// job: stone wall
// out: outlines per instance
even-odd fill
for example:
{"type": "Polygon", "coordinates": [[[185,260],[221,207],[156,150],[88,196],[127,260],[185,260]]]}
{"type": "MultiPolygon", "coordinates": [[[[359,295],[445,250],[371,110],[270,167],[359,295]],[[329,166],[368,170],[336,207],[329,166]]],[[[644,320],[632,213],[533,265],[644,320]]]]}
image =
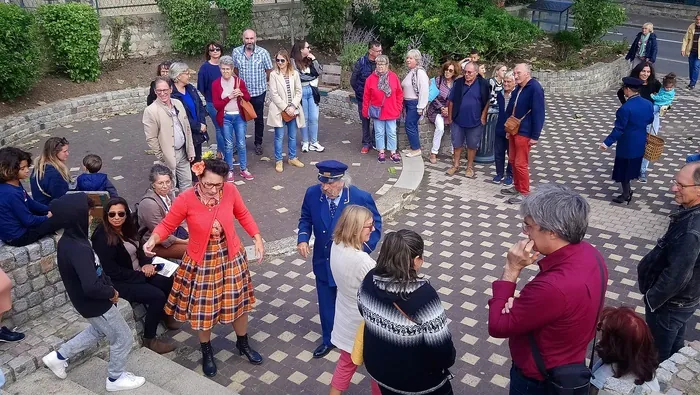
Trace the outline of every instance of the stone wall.
{"type": "MultiPolygon", "coordinates": [[[[307,26],[311,21],[311,17],[303,9],[301,2],[293,3],[265,4],[254,5],[253,10],[253,26],[257,33],[260,40],[285,39],[289,39],[293,36],[296,38],[304,38],[307,34],[307,26]]],[[[279,48],[266,48],[271,52],[279,48]]]]}
{"type": "Polygon", "coordinates": [[[170,38],[166,29],[166,19],[162,14],[158,13],[123,16],[104,16],[100,18],[100,30],[101,34],[100,49],[100,57],[104,59],[110,59],[114,57],[111,48],[112,33],[109,27],[119,21],[125,21],[129,23],[128,29],[131,34],[131,41],[129,57],[146,57],[171,52],[172,50],[170,38]]]}
{"type": "Polygon", "coordinates": [[[580,70],[552,71],[533,71],[532,75],[539,80],[545,90],[545,94],[558,94],[582,96],[589,95],[595,95],[605,91],[621,83],[621,78],[629,74],[630,63],[621,57],[610,63],[597,63],[580,70]]]}
{"type": "Polygon", "coordinates": [[[629,14],[666,17],[682,19],[688,21],[688,26],[692,22],[695,16],[700,10],[699,6],[681,4],[677,4],[666,2],[661,2],[641,0],[616,0],[626,11],[629,14]]]}

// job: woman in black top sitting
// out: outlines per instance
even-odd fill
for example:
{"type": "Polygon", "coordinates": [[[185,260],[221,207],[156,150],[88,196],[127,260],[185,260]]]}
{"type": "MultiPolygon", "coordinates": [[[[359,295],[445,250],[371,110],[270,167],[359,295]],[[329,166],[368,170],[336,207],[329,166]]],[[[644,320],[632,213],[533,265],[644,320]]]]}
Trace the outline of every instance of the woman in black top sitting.
{"type": "MultiPolygon", "coordinates": [[[[629,76],[631,77],[638,78],[644,83],[640,89],[639,96],[648,100],[653,103],[653,99],[651,98],[651,94],[655,94],[659,92],[663,85],[656,79],[654,67],[651,63],[645,62],[637,65],[632,69],[629,76]]],[[[626,102],[626,99],[623,92],[623,87],[616,93],[622,105],[626,102]]]]}
{"type": "MultiPolygon", "coordinates": [[[[156,77],[168,77],[169,69],[172,62],[168,61],[160,63],[157,67],[156,77]]],[[[151,82],[150,87],[149,95],[147,97],[147,105],[151,104],[156,100],[157,96],[155,92],[155,80],[151,82]]]]}
{"type": "Polygon", "coordinates": [[[116,197],[109,200],[104,210],[103,221],[95,230],[91,238],[93,248],[99,259],[104,271],[110,278],[120,297],[130,302],[137,302],[147,305],[147,311],[145,319],[143,344],[147,347],[160,355],[174,350],[174,346],[156,338],[156,332],[159,321],[165,318],[166,328],[173,329],[179,328],[171,316],[164,316],[163,309],[173,284],[173,277],[167,277],[157,274],[155,266],[151,264],[152,259],[147,257],[139,246],[136,227],[126,200],[120,197],[116,197]]]}

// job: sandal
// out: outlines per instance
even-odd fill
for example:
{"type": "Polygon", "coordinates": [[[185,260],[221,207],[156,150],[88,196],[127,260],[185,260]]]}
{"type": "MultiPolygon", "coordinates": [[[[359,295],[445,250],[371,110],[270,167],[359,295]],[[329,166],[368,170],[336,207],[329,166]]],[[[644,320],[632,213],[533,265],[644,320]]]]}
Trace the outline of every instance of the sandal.
{"type": "Polygon", "coordinates": [[[454,167],[454,166],[450,168],[446,171],[446,172],[447,175],[451,176],[453,175],[459,170],[458,167],[454,167]]]}
{"type": "Polygon", "coordinates": [[[431,152],[429,159],[430,163],[435,164],[437,163],[436,156],[436,154],[432,154],[431,152]]]}

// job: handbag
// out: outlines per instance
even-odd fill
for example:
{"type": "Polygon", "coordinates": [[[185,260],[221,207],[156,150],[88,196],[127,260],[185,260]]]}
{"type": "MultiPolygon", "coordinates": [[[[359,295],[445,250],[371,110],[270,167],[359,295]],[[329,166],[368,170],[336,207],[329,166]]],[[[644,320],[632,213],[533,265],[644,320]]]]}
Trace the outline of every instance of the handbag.
{"type": "Polygon", "coordinates": [[[594,330],[595,332],[591,354],[590,363],[587,367],[584,363],[569,364],[556,367],[547,371],[541,354],[536,343],[536,340],[532,332],[528,336],[530,345],[534,360],[539,371],[545,379],[546,385],[547,395],[588,395],[590,387],[590,380],[592,376],[592,369],[594,360],[595,346],[597,338],[597,323],[604,304],[605,290],[606,283],[604,274],[603,265],[600,257],[596,257],[598,262],[601,279],[601,300],[596,317],[594,330]]]}
{"type": "MultiPolygon", "coordinates": [[[[256,112],[253,106],[250,102],[246,100],[241,97],[239,97],[238,105],[239,111],[243,116],[245,120],[251,120],[257,118],[256,112]]],[[[237,78],[237,89],[241,88],[240,87],[240,78],[237,78]]]]}
{"type": "Polygon", "coordinates": [[[382,109],[386,98],[386,93],[385,95],[380,106],[375,106],[370,104],[368,110],[368,115],[370,119],[379,119],[381,114],[382,109]]]}
{"type": "Polygon", "coordinates": [[[522,121],[532,110],[528,110],[526,114],[524,114],[522,118],[515,117],[515,113],[519,96],[523,89],[520,89],[516,97],[513,109],[511,116],[505,121],[504,128],[506,132],[510,135],[517,135],[519,131],[520,125],[522,121]]]}
{"type": "Polygon", "coordinates": [[[321,100],[319,88],[316,86],[310,85],[311,87],[313,99],[315,104],[318,105],[320,104],[320,100],[321,100]]]}
{"type": "Polygon", "coordinates": [[[357,367],[363,364],[364,335],[365,321],[363,320],[357,330],[353,346],[351,353],[351,360],[357,367]]]}

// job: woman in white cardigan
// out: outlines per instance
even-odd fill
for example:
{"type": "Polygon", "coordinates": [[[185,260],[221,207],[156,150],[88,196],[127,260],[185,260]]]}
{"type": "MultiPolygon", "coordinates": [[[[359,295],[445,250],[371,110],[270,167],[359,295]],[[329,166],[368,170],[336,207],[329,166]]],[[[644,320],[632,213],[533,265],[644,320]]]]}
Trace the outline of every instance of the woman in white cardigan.
{"type": "Polygon", "coordinates": [[[274,150],[275,154],[275,169],[278,173],[283,171],[282,149],[285,125],[288,133],[288,164],[297,167],[304,167],[303,163],[296,156],[296,139],[297,129],[305,126],[304,112],[301,108],[302,94],[302,88],[299,73],[291,66],[288,52],[283,49],[278,52],[275,57],[276,68],[270,74],[268,90],[270,94],[271,102],[268,110],[267,125],[275,128],[274,150]],[[283,111],[289,120],[285,121],[283,117],[283,111]]]}
{"type": "MultiPolygon", "coordinates": [[[[357,293],[368,272],[375,267],[376,263],[367,253],[363,251],[363,246],[369,239],[374,227],[373,215],[367,208],[357,205],[349,205],[342,212],[334,232],[330,256],[330,265],[333,277],[337,287],[337,291],[333,329],[331,335],[331,341],[340,351],[340,355],[331,383],[330,395],[338,395],[348,389],[351,379],[357,368],[350,359],[356,333],[363,319],[359,312],[357,302],[357,293]]],[[[372,381],[372,394],[381,394],[380,390],[376,383],[372,381]]]]}

